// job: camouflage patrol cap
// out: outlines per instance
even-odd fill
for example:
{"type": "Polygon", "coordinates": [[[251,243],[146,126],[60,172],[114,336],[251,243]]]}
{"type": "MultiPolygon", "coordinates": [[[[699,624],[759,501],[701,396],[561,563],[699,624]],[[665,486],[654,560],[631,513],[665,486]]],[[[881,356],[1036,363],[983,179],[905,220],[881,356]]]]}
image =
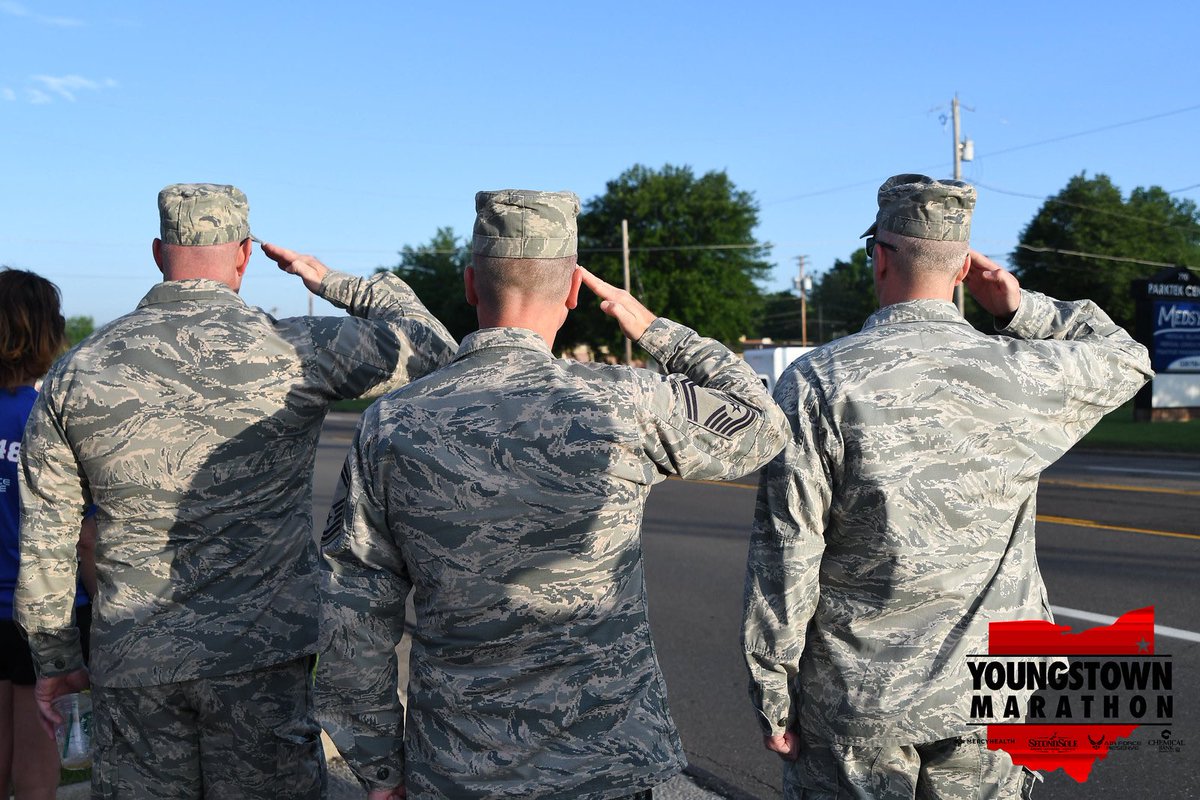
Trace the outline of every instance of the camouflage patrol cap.
{"type": "Polygon", "coordinates": [[[476,196],[476,216],[473,239],[473,254],[504,258],[561,258],[577,255],[577,218],[580,208],[579,198],[573,192],[549,192],[522,190],[479,191],[476,196]]]}
{"type": "Polygon", "coordinates": [[[870,236],[881,230],[909,237],[945,241],[969,241],[971,217],[976,200],[976,191],[972,185],[958,180],[943,181],[919,174],[900,174],[887,179],[878,190],[878,210],[876,221],[862,236],[870,236]]]}
{"type": "Polygon", "coordinates": [[[189,246],[203,246],[242,241],[251,236],[248,221],[248,202],[245,194],[235,186],[202,183],[198,184],[176,184],[165,187],[157,196],[160,216],[160,237],[164,243],[189,246]]]}

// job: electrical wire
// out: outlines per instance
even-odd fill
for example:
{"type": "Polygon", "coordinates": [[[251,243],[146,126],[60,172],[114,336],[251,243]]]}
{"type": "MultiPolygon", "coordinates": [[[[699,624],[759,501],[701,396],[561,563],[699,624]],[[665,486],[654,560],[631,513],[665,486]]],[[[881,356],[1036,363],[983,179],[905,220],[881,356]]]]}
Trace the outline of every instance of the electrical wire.
{"type": "MultiPolygon", "coordinates": [[[[771,249],[776,246],[768,241],[764,243],[696,245],[629,247],[630,252],[660,252],[706,250],[764,249],[771,249]]],[[[621,247],[597,247],[595,248],[580,248],[579,253],[598,253],[623,252],[621,247]]]]}
{"type": "MultiPolygon", "coordinates": [[[[761,243],[713,244],[629,247],[630,252],[666,252],[720,250],[758,249],[769,250],[775,248],[775,244],[768,242],[761,243]]],[[[461,249],[409,249],[402,251],[401,255],[431,255],[435,254],[448,255],[458,254],[461,249]]],[[[623,251],[621,247],[587,247],[579,249],[578,253],[618,253],[623,251]]]]}
{"type": "MultiPolygon", "coordinates": [[[[1200,103],[1187,107],[1068,134],[1027,143],[987,153],[976,153],[975,160],[1006,154],[1043,145],[1085,136],[1190,112],[1200,110],[1200,103]]],[[[877,186],[883,179],[868,180],[817,190],[762,203],[763,206],[775,205],[871,185],[877,186]]],[[[916,168],[920,170],[927,170],[944,166],[944,161],[937,164],[916,168]]],[[[1198,188],[1199,184],[1167,193],[1172,194],[1198,188]]]]}
{"type": "Polygon", "coordinates": [[[1191,271],[1200,271],[1200,267],[1177,263],[1153,261],[1139,258],[1080,252],[1076,251],[1028,245],[1024,244],[1017,244],[1018,248],[1040,253],[1049,253],[1101,260],[1122,262],[1164,268],[1176,268],[1187,269],[1191,271]]]}
{"type": "Polygon", "coordinates": [[[985,154],[976,154],[976,159],[1006,154],[1046,144],[1054,143],[1150,121],[1193,111],[1200,110],[1200,103],[1187,107],[1122,122],[1115,123],[1082,131],[1015,146],[985,154]]]}
{"type": "Polygon", "coordinates": [[[1129,214],[1077,203],[1048,196],[1042,197],[1036,195],[1016,192],[1002,189],[977,182],[973,182],[973,186],[1002,194],[1039,200],[1049,203],[1064,205],[1096,213],[1139,222],[1163,228],[1182,230],[1188,230],[1189,226],[1181,224],[1166,223],[1135,216],[1129,214]]]}

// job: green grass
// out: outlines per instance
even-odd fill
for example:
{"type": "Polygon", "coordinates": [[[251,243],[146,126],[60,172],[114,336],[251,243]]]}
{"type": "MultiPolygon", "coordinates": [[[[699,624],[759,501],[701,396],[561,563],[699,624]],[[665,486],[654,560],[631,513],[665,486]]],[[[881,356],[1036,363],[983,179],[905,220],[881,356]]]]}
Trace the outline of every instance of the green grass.
{"type": "Polygon", "coordinates": [[[1200,419],[1184,422],[1138,422],[1134,420],[1132,403],[1128,403],[1107,415],[1079,443],[1079,448],[1172,453],[1200,455],[1200,419]]]}
{"type": "Polygon", "coordinates": [[[373,400],[357,399],[339,401],[334,403],[330,406],[330,410],[336,412],[360,413],[370,406],[373,400]]]}
{"type": "Polygon", "coordinates": [[[68,785],[90,781],[91,773],[90,767],[81,769],[66,769],[64,768],[60,770],[60,785],[68,785]]]}

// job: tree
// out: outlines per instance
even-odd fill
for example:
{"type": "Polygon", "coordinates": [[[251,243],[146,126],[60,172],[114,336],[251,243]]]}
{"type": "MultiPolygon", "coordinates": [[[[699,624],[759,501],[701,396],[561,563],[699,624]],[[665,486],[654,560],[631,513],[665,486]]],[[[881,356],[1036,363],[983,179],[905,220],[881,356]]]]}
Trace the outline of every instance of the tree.
{"type": "Polygon", "coordinates": [[[463,281],[463,271],[470,263],[471,249],[469,240],[460,242],[450,226],[438,229],[428,244],[421,247],[404,246],[400,252],[401,262],[395,266],[377,270],[393,272],[410,285],[432,314],[441,321],[455,338],[460,340],[467,334],[476,330],[478,326],[475,310],[466,302],[463,281]]]}
{"type": "MultiPolygon", "coordinates": [[[[754,238],[758,209],[751,193],[738,190],[723,171],[711,171],[697,178],[689,167],[665,166],[659,171],[638,164],[607,184],[605,193],[586,202],[579,219],[580,263],[611,283],[622,285],[621,220],[628,220],[631,251],[631,290],[650,310],[696,329],[703,334],[731,344],[754,330],[762,305],[762,293],[756,282],[765,279],[771,267],[763,258],[767,249],[754,238]]],[[[572,313],[558,340],[561,345],[583,342],[605,344],[618,353],[623,346],[618,327],[599,311],[598,304],[584,289],[579,307],[572,313]]]]}
{"type": "Polygon", "coordinates": [[[73,347],[91,334],[94,330],[94,319],[90,316],[71,316],[66,319],[65,326],[66,336],[70,347],[73,347]]]}
{"type": "Polygon", "coordinates": [[[1136,188],[1126,201],[1107,175],[1099,174],[1090,179],[1083,173],[1072,178],[1061,192],[1048,199],[1020,235],[1020,246],[1012,253],[1012,261],[1023,286],[1063,299],[1091,299],[1108,312],[1117,323],[1132,331],[1134,322],[1134,302],[1130,294],[1130,281],[1151,276],[1163,267],[1135,262],[1145,261],[1194,266],[1200,264],[1200,215],[1193,200],[1174,199],[1160,187],[1136,188]],[[1131,261],[1099,259],[1081,255],[1033,251],[1030,247],[1120,257],[1131,261]]]}
{"type": "MultiPolygon", "coordinates": [[[[871,264],[863,248],[857,248],[847,260],[838,259],[830,269],[817,276],[808,297],[808,340],[819,344],[857,332],[878,307],[871,264]]],[[[767,296],[760,334],[779,340],[801,341],[802,337],[800,303],[799,297],[786,291],[767,296]]],[[[965,299],[965,318],[984,333],[994,333],[994,321],[991,315],[982,310],[968,292],[965,299]]]]}
{"type": "Polygon", "coordinates": [[[801,341],[803,333],[801,315],[801,301],[798,295],[788,291],[778,291],[763,297],[763,308],[757,333],[758,337],[769,338],[776,341],[801,341]]]}
{"type": "Polygon", "coordinates": [[[810,329],[813,309],[818,309],[829,339],[837,338],[859,331],[866,319],[879,308],[874,288],[873,272],[864,248],[860,247],[853,252],[847,260],[838,259],[830,269],[821,275],[814,285],[809,302],[810,329]]]}

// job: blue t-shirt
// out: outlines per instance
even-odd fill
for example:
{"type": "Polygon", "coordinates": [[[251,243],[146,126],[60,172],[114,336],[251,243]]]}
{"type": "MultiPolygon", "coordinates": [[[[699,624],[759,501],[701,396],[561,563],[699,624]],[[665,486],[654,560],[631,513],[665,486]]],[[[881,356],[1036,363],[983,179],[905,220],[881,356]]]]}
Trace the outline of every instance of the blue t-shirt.
{"type": "MultiPolygon", "coordinates": [[[[38,394],[32,386],[22,386],[11,390],[0,388],[0,619],[9,620],[13,619],[13,598],[19,566],[19,541],[20,507],[18,480],[20,449],[24,428],[38,394]]],[[[76,605],[86,604],[89,598],[80,584],[77,588],[76,605]]]]}

